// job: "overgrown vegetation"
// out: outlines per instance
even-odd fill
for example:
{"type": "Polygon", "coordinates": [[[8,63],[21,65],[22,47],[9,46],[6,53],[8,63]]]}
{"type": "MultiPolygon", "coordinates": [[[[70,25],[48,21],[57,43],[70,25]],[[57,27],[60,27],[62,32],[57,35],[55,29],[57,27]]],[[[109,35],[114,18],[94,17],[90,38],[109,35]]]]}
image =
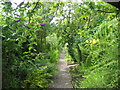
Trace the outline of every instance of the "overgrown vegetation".
{"type": "Polygon", "coordinates": [[[61,50],[66,44],[67,57],[66,59],[70,62],[74,62],[80,65],[74,69],[70,69],[73,79],[72,83],[75,88],[119,88],[118,81],[119,77],[118,75],[119,71],[118,64],[119,52],[118,54],[119,44],[119,33],[120,35],[119,21],[120,15],[118,10],[114,7],[104,2],[86,2],[79,4],[80,3],[64,2],[41,2],[38,0],[38,2],[28,3],[23,3],[19,4],[16,8],[13,8],[11,2],[2,2],[3,7],[1,10],[1,14],[0,18],[2,30],[2,43],[3,75],[3,88],[45,88],[49,87],[53,77],[57,71],[56,66],[59,56],[61,50]],[[112,11],[109,13],[103,12],[105,11],[112,11]],[[54,21],[55,18],[59,18],[57,19],[54,21]]]}
{"type": "Polygon", "coordinates": [[[68,58],[69,57],[68,61],[70,61],[72,59],[76,58],[77,62],[80,64],[77,68],[70,70],[72,74],[73,79],[72,83],[75,89],[76,88],[117,88],[119,87],[118,82],[119,77],[118,75],[119,71],[118,64],[118,58],[119,52],[118,54],[119,38],[119,30],[118,26],[119,22],[119,18],[118,14],[113,7],[105,3],[101,2],[96,3],[96,4],[93,2],[85,2],[84,4],[79,7],[75,10],[75,13],[73,18],[69,18],[71,19],[75,18],[74,21],[75,22],[71,22],[71,31],[76,30],[74,31],[78,31],[75,34],[71,33],[72,34],[74,38],[74,42],[71,43],[74,45],[74,46],[70,47],[73,50],[71,51],[74,55],[74,57],[71,56],[71,59],[68,54],[68,58]],[[94,9],[99,9],[105,11],[112,11],[115,13],[110,13],[98,12],[94,9]],[[79,49],[81,50],[82,54],[81,53],[80,54],[78,49],[79,49]],[[74,25],[74,29],[72,29],[73,26],[72,25],[74,25]],[[81,58],[83,59],[79,59],[79,55],[81,58]],[[81,13],[76,13],[79,11],[81,13]],[[77,44],[79,45],[77,46],[75,46],[77,44]],[[81,8],[85,7],[84,8],[84,9],[81,8]],[[102,4],[103,6],[100,5],[102,4]],[[76,24],[76,28],[75,26],[76,24]]]}
{"type": "Polygon", "coordinates": [[[52,28],[52,27],[56,26],[54,24],[50,24],[51,19],[48,17],[44,15],[48,14],[51,14],[50,10],[48,9],[49,5],[53,5],[49,3],[43,3],[39,2],[35,3],[31,3],[31,8],[25,5],[27,7],[22,8],[23,5],[14,8],[11,7],[12,3],[10,2],[4,2],[1,4],[5,6],[2,8],[2,12],[5,12],[1,15],[2,31],[2,41],[3,47],[2,45],[3,54],[2,52],[3,58],[3,84],[3,88],[44,88],[49,87],[49,85],[52,81],[52,79],[54,75],[57,71],[56,67],[57,61],[59,57],[59,52],[61,51],[61,47],[59,43],[59,39],[56,35],[54,31],[56,29],[52,28]]]}

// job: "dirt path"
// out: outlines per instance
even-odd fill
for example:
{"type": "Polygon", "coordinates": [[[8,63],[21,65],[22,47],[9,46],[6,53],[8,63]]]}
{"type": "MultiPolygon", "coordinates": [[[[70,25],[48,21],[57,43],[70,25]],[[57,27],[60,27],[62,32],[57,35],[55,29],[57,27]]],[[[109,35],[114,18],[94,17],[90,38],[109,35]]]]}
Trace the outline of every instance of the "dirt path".
{"type": "Polygon", "coordinates": [[[73,88],[71,84],[71,78],[70,74],[68,70],[67,63],[65,60],[65,54],[64,50],[62,50],[58,64],[59,73],[58,74],[54,79],[54,84],[53,82],[52,88],[73,88]]]}

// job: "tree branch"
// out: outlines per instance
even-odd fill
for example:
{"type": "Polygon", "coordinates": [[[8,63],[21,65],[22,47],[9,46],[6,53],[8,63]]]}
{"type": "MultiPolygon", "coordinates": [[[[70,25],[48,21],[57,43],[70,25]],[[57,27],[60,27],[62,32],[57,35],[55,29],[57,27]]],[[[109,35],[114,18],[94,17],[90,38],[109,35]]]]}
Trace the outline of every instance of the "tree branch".
{"type": "MultiPolygon", "coordinates": [[[[36,8],[40,0],[38,0],[35,6],[30,13],[31,13],[31,16],[32,14],[36,8]]],[[[31,17],[29,17],[29,24],[31,20],[31,17]]]]}
{"type": "Polygon", "coordinates": [[[97,10],[98,11],[108,13],[114,13],[116,12],[109,11],[97,10]]]}
{"type": "Polygon", "coordinates": [[[35,6],[31,12],[32,13],[33,13],[37,6],[40,0],[38,0],[35,6]]]}

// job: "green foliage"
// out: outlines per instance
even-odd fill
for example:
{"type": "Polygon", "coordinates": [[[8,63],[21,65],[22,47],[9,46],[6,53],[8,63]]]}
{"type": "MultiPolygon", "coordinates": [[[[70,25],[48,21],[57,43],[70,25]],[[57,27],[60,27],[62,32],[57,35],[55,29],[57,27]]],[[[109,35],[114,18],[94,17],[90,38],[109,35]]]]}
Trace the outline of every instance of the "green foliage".
{"type": "Polygon", "coordinates": [[[32,3],[24,4],[15,8],[12,8],[12,2],[2,2],[3,8],[0,10],[3,12],[0,17],[2,32],[1,38],[2,36],[3,66],[3,87],[6,88],[47,88],[52,81],[52,77],[57,73],[56,65],[59,57],[59,54],[63,46],[66,44],[67,58],[68,61],[76,62],[80,65],[75,70],[71,71],[72,75],[76,77],[79,76],[78,73],[79,71],[84,78],[78,78],[72,82],[75,88],[117,88],[118,86],[117,82],[119,78],[118,75],[119,70],[118,67],[118,58],[119,52],[118,54],[119,40],[119,22],[118,24],[120,14],[116,8],[104,2],[85,2],[80,4],[76,3],[66,2],[67,3],[59,2],[36,2],[32,3]],[[52,20],[57,17],[56,24],[51,22],[52,20]],[[109,13],[101,12],[102,11],[111,11],[114,13],[109,13]],[[66,12],[65,7],[70,7],[66,12]]]}
{"type": "MultiPolygon", "coordinates": [[[[57,43],[59,42],[59,38],[55,37],[56,33],[53,33],[55,29],[51,27],[55,25],[50,24],[51,19],[47,16],[45,15],[52,15],[50,12],[49,6],[54,5],[51,3],[40,3],[42,2],[34,3],[30,3],[27,5],[31,5],[31,8],[24,7],[19,7],[13,8],[11,7],[12,3],[10,2],[2,2],[3,6],[2,11],[3,12],[1,17],[0,20],[2,23],[2,32],[3,30],[2,37],[3,48],[2,46],[3,54],[3,88],[44,88],[49,87],[49,85],[52,81],[52,77],[56,74],[57,70],[55,64],[56,64],[59,57],[59,53],[61,49],[61,46],[57,43]],[[53,40],[52,42],[47,41],[47,36],[48,38],[52,32],[54,35],[54,38],[49,38],[50,41],[53,40]],[[40,25],[40,23],[46,24],[44,25],[40,25]],[[39,12],[39,11],[43,11],[44,12],[39,12]],[[43,7],[45,6],[46,8],[43,7]]],[[[25,6],[25,5],[26,4],[22,5],[25,6]]]]}
{"type": "MultiPolygon", "coordinates": [[[[68,25],[69,24],[71,26],[70,30],[66,29],[64,31],[68,30],[67,31],[67,34],[70,33],[74,39],[73,46],[70,46],[75,58],[77,59],[77,63],[81,64],[80,65],[80,66],[76,68],[77,72],[71,71],[73,79],[77,77],[79,77],[77,79],[72,81],[73,86],[76,88],[118,88],[118,78],[119,80],[118,73],[119,72],[118,65],[118,48],[119,42],[118,44],[119,39],[118,22],[119,17],[115,17],[117,16],[116,9],[109,5],[105,3],[101,2],[93,3],[95,2],[85,2],[77,8],[76,7],[78,6],[72,8],[75,8],[75,14],[71,14],[75,17],[72,17],[70,18],[72,25],[70,24],[69,23],[65,24],[68,25]],[[82,61],[78,58],[79,54],[78,56],[79,53],[76,46],[77,44],[79,45],[82,52],[82,61]],[[110,13],[98,12],[95,10],[112,11],[116,13],[110,13]],[[81,79],[80,75],[82,74],[83,77],[81,79]],[[74,29],[76,31],[73,33],[74,29]],[[82,73],[80,74],[77,73],[80,72],[82,73]],[[104,9],[103,7],[104,5],[104,9]]],[[[71,39],[66,35],[64,34],[63,33],[63,38],[66,40],[71,39]]],[[[67,60],[70,61],[69,55],[67,55],[67,60]]],[[[68,43],[70,42],[68,41],[67,41],[68,43]]],[[[74,57],[72,56],[71,56],[72,58],[74,57]]],[[[69,46],[68,49],[69,51],[69,46]]]]}
{"type": "Polygon", "coordinates": [[[35,68],[31,68],[31,71],[30,69],[26,77],[26,80],[24,80],[24,83],[22,87],[25,88],[45,88],[49,86],[49,84],[51,81],[52,74],[50,74],[49,69],[51,67],[44,66],[40,66],[42,67],[35,68]]]}

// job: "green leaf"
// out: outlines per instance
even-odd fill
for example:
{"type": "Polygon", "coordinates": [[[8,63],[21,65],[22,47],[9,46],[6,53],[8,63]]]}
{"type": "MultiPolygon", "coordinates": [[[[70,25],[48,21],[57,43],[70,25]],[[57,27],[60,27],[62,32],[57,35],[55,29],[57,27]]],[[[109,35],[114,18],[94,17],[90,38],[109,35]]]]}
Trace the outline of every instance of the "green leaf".
{"type": "Polygon", "coordinates": [[[32,45],[31,47],[30,45],[29,50],[33,49],[32,45]]]}

